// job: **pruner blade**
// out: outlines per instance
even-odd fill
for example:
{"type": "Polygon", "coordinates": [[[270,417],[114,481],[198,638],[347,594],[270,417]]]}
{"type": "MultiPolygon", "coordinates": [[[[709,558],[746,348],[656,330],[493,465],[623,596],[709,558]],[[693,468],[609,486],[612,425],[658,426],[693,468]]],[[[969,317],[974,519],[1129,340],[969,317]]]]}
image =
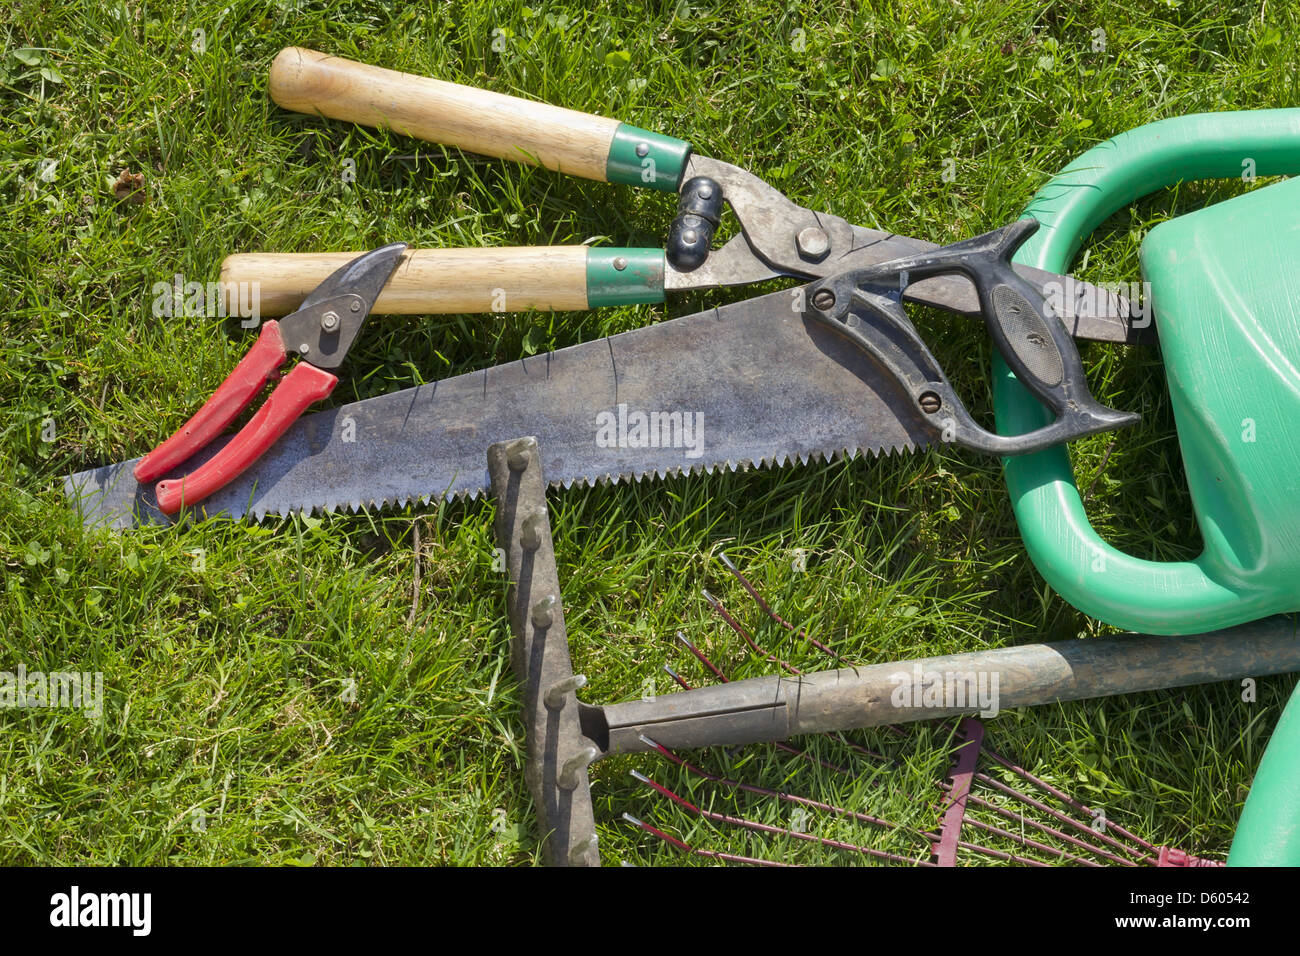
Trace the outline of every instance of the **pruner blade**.
{"type": "Polygon", "coordinates": [[[168,516],[207,497],[239,476],[276,442],[309,406],[329,396],[339,380],[333,373],[342,364],[383,288],[409,247],[401,242],[380,247],[351,261],[327,277],[304,301],[302,307],[283,319],[264,322],[257,342],[198,412],[174,434],[139,461],[133,473],[141,484],[155,481],[180,466],[216,438],[252,402],[293,352],[300,360],[278,382],[269,397],[237,435],[214,456],[193,471],[179,478],[159,481],[155,490],[159,509],[168,516]]]}

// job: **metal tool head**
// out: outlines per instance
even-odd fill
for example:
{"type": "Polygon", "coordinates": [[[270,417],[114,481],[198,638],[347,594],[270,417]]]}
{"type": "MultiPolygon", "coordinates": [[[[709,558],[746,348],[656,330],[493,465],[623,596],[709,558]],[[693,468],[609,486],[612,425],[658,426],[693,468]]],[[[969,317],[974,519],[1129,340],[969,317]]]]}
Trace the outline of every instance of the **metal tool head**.
{"type": "Polygon", "coordinates": [[[334,272],[310,293],[297,311],[279,321],[286,349],[297,353],[301,358],[322,369],[333,370],[340,366],[368,317],[381,291],[399,264],[408,247],[403,241],[378,248],[351,261],[334,272]]]}
{"type": "Polygon", "coordinates": [[[540,836],[546,861],[553,866],[596,866],[600,863],[587,767],[604,753],[604,745],[592,739],[583,717],[590,708],[578,701],[575,693],[585,685],[586,677],[572,671],[556,560],[547,510],[541,452],[535,438],[521,437],[493,444],[487,450],[487,467],[497,505],[496,528],[510,580],[508,607],[512,635],[512,667],[523,691],[527,761],[525,773],[540,820],[540,836]]]}
{"type": "MultiPolygon", "coordinates": [[[[852,270],[860,270],[940,249],[938,244],[855,225],[840,217],[800,206],[757,176],[737,166],[693,153],[683,175],[684,187],[703,178],[717,184],[742,231],[704,256],[675,263],[669,254],[664,287],[670,291],[743,285],[779,277],[817,279],[852,270]]],[[[1014,272],[1058,303],[1058,315],[1071,337],[1132,344],[1149,343],[1155,339],[1150,320],[1120,294],[1032,267],[1016,264],[1014,272]],[[1067,285],[1075,297],[1065,294],[1067,285]]],[[[944,274],[913,283],[905,293],[905,300],[970,316],[981,314],[981,303],[974,287],[964,276],[944,274]]]]}

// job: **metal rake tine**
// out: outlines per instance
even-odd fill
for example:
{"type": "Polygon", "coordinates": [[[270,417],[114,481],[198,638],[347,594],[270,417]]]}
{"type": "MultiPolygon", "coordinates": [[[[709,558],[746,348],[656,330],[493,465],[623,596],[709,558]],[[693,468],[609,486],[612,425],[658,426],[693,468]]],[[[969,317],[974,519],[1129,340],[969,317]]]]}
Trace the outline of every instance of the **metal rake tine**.
{"type": "MultiPolygon", "coordinates": [[[[988,756],[1004,767],[1078,812],[1095,819],[1096,814],[1084,804],[995,752],[986,750],[988,756]]],[[[1120,825],[1108,820],[1107,825],[1122,837],[1132,841],[1151,853],[1158,853],[1157,848],[1152,844],[1138,837],[1120,825]]],[[[1150,859],[1149,855],[1142,859],[1150,859]]]]}
{"type": "Polygon", "coordinates": [[[671,845],[690,854],[720,861],[759,866],[789,868],[795,865],[781,862],[748,857],[692,847],[679,839],[626,812],[621,817],[627,822],[671,845]]]}
{"type": "MultiPolygon", "coordinates": [[[[1124,853],[1137,857],[1136,861],[1114,857],[1115,861],[1131,865],[1136,865],[1151,858],[1137,849],[1123,844],[1104,834],[1098,833],[1082,822],[1058,811],[1033,797],[1003,783],[980,771],[976,777],[980,782],[1005,795],[1064,824],[1091,835],[1101,842],[1124,853]]],[[[1108,857],[1112,856],[1099,848],[1092,848],[1093,851],[1108,857]]],[[[1024,815],[1017,815],[1030,822],[1024,815]]],[[[1067,840],[1074,839],[1062,834],[1067,840]]]]}
{"type": "Polygon", "coordinates": [[[835,732],[832,736],[849,749],[863,756],[892,763],[894,759],[883,753],[876,751],[847,739],[843,732],[835,732]]]}
{"type": "Polygon", "coordinates": [[[886,851],[822,837],[816,835],[745,818],[703,809],[635,770],[630,773],[637,780],[691,813],[711,822],[727,824],[766,834],[784,836],[803,841],[816,843],[829,848],[859,853],[868,856],[893,862],[903,862],[923,866],[933,866],[927,861],[919,861],[886,851]]]}
{"type": "Polygon", "coordinates": [[[706,589],[702,589],[702,594],[713,609],[760,657],[777,665],[795,675],[799,675],[803,672],[763,649],[758,646],[743,626],[730,615],[720,601],[706,589]]]}
{"type": "Polygon", "coordinates": [[[725,683],[729,682],[729,678],[690,641],[687,638],[683,632],[679,630],[675,635],[677,640],[681,643],[711,672],[721,681],[725,683]]]}
{"type": "Polygon", "coordinates": [[[721,775],[712,773],[686,760],[643,734],[641,739],[670,761],[694,775],[727,788],[740,790],[800,805],[851,818],[859,822],[887,829],[901,829],[905,832],[912,832],[888,820],[802,796],[729,779],[721,775]]]}
{"type": "Polygon", "coordinates": [[[1054,837],[1086,851],[1097,855],[1118,865],[1127,866],[1139,865],[1131,859],[1118,856],[1107,851],[1033,819],[1024,814],[1020,814],[992,802],[971,792],[967,797],[968,802],[985,808],[1010,821],[1028,826],[1045,835],[1054,837]]]}
{"type": "Polygon", "coordinates": [[[1021,856],[1004,851],[976,844],[963,840],[958,840],[957,846],[992,858],[1025,866],[1045,868],[1051,865],[1043,861],[1021,856]]]}
{"type": "Polygon", "coordinates": [[[796,627],[777,614],[762,597],[750,581],[740,572],[738,568],[724,552],[719,552],[719,557],[723,564],[749,594],[762,611],[771,619],[788,630],[805,638],[817,648],[840,663],[847,663],[845,659],[830,647],[808,634],[805,629],[796,627]]]}
{"type": "Polygon", "coordinates": [[[691,690],[691,685],[669,665],[665,663],[662,669],[684,690],[691,690]]]}
{"type": "Polygon", "coordinates": [[[1102,863],[1069,854],[1062,850],[1047,845],[988,823],[968,817],[963,824],[1010,839],[1026,847],[1055,856],[1066,862],[1071,862],[1090,867],[1102,867],[1102,863]]]}
{"type": "MultiPolygon", "coordinates": [[[[968,790],[964,795],[966,802],[991,810],[998,815],[1021,826],[1022,834],[1014,834],[972,818],[967,821],[974,827],[1007,836],[1022,845],[1037,849],[1064,860],[1090,865],[1097,864],[1023,837],[1023,827],[1028,827],[1118,865],[1135,866],[1140,864],[1129,858],[1117,856],[1091,843],[1059,830],[1029,816],[998,805],[968,790]]],[[[978,781],[1024,805],[1130,856],[1135,854],[1134,850],[1066,815],[1038,800],[995,779],[980,770],[972,763],[968,770],[971,781],[978,781]]],[[[959,767],[961,748],[978,745],[978,755],[988,755],[1000,763],[1006,760],[986,746],[986,739],[981,731],[973,737],[962,728],[968,721],[959,721],[954,730],[962,742],[951,750],[959,767]]],[[[945,792],[952,793],[952,785],[940,782],[936,785],[945,792]]]]}

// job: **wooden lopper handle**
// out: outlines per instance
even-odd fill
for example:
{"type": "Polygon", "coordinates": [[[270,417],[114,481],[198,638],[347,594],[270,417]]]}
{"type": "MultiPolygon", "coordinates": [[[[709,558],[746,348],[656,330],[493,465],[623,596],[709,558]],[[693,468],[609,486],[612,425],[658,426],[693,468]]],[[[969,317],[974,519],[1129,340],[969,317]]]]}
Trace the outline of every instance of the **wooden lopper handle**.
{"type": "MultiPolygon", "coordinates": [[[[378,314],[440,314],[583,310],[596,306],[663,301],[664,252],[656,249],[626,249],[565,246],[421,249],[408,251],[381,292],[371,312],[378,314]]],[[[297,309],[305,297],[330,274],[356,257],[356,252],[329,253],[252,253],[227,256],[220,273],[230,304],[248,314],[254,306],[261,317],[283,316],[297,309]]]]}
{"type": "MultiPolygon", "coordinates": [[[[376,314],[442,314],[505,311],[586,309],[586,247],[544,247],[457,248],[410,251],[399,265],[371,310],[376,314]]],[[[352,251],[335,253],[235,254],[223,260],[221,283],[249,283],[254,296],[245,296],[242,302],[259,301],[261,316],[281,316],[296,310],[307,295],[333,272],[356,256],[352,251]]]]}
{"type": "Polygon", "coordinates": [[[303,48],[292,47],[281,50],[271,66],[269,88],[272,99],[285,109],[378,127],[485,155],[542,166],[562,173],[600,181],[615,181],[674,192],[689,154],[688,143],[632,127],[619,121],[507,95],[359,63],[303,48]]]}

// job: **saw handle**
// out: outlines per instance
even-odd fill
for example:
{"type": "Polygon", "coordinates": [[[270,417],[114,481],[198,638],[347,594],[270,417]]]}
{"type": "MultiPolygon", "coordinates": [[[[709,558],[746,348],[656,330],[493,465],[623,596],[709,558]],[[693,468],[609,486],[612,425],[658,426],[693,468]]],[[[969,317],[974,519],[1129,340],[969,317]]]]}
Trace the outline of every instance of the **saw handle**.
{"type": "Polygon", "coordinates": [[[1011,266],[1011,255],[1039,226],[1033,219],[1022,219],[989,233],[933,251],[842,274],[811,284],[806,291],[807,315],[837,330],[874,355],[907,393],[924,420],[941,440],[982,452],[1004,456],[1023,455],[1089,435],[1137,423],[1139,415],[1105,407],[1090,394],[1078,351],[1060,319],[1052,312],[1042,292],[1019,276],[1011,266]],[[900,300],[909,284],[941,274],[965,274],[975,284],[986,325],[1000,353],[1035,396],[1056,414],[1052,423],[1021,435],[998,435],[981,428],[970,415],[904,310],[900,300]]]}
{"type": "MultiPolygon", "coordinates": [[[[1116,628],[1160,634],[1184,634],[1229,627],[1294,608],[1295,592],[1261,588],[1235,571],[1227,571],[1217,555],[1234,548],[1223,524],[1239,527],[1233,512],[1248,505],[1219,484],[1223,471],[1191,478],[1192,499],[1207,550],[1192,561],[1150,561],[1125,553],[1101,538],[1092,527],[1065,450],[1055,449],[1005,463],[1007,485],[1025,548],[1043,579],[1075,608],[1116,628]]],[[[1041,188],[1026,209],[1046,227],[1016,253],[1018,263],[1062,273],[1089,235],[1111,215],[1142,196],[1197,179],[1240,179],[1246,157],[1258,177],[1300,174],[1300,108],[1203,113],[1168,118],[1119,134],[1082,154],[1041,188]]],[[[1035,427],[1043,421],[1043,409],[994,356],[993,400],[998,428],[1017,431],[1035,427]]],[[[1202,422],[1179,423],[1179,442],[1201,441],[1203,451],[1217,447],[1212,440],[1194,437],[1202,422]]],[[[1257,553],[1246,548],[1235,560],[1249,560],[1257,553]]],[[[1202,361],[1213,362],[1218,357],[1209,350],[1202,361]]]]}
{"type": "Polygon", "coordinates": [[[675,192],[690,153],[690,144],[603,117],[471,87],[368,65],[297,46],[280,51],[270,69],[269,90],[272,99],[284,109],[377,127],[488,156],[530,164],[582,178],[628,184],[675,192]]]}

